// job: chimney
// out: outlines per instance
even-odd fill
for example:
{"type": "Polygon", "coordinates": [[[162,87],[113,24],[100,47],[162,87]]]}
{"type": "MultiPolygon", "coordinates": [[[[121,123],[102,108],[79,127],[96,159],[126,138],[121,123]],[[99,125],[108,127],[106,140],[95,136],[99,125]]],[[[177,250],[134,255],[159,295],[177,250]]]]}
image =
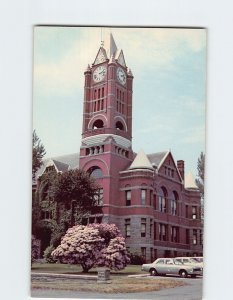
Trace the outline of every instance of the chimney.
{"type": "Polygon", "coordinates": [[[183,180],[184,180],[184,179],[185,173],[184,175],[185,171],[184,169],[185,165],[184,167],[185,164],[183,160],[178,160],[177,163],[177,167],[183,180]]]}

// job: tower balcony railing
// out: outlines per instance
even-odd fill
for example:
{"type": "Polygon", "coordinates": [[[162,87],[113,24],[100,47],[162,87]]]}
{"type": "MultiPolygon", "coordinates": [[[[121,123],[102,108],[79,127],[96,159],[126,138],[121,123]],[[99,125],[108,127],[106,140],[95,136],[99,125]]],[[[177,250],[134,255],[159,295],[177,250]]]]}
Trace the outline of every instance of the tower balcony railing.
{"type": "Polygon", "coordinates": [[[123,130],[122,130],[115,128],[110,128],[102,127],[104,128],[89,129],[82,134],[83,136],[87,137],[95,135],[104,134],[112,134],[121,136],[128,139],[130,138],[131,140],[131,136],[129,136],[129,133],[123,130]]]}

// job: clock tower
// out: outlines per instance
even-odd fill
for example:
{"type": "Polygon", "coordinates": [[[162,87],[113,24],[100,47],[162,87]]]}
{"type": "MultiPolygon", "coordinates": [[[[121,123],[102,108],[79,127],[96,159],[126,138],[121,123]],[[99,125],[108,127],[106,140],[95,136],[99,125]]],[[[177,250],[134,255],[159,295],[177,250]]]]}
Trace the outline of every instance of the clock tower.
{"type": "Polygon", "coordinates": [[[111,215],[114,214],[114,206],[118,206],[119,182],[119,172],[125,170],[131,163],[133,159],[132,142],[132,94],[133,76],[125,61],[123,51],[118,49],[111,33],[106,45],[102,45],[99,49],[92,65],[89,65],[84,73],[85,78],[84,91],[82,138],[80,153],[80,168],[90,173],[98,182],[102,196],[103,210],[104,217],[106,222],[111,222],[111,215]]]}

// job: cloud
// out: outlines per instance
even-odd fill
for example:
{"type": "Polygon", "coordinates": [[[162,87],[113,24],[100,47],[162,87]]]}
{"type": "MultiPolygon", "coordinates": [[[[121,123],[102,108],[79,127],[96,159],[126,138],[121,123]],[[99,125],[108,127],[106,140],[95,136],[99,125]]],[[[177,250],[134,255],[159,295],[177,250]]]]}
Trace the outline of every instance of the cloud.
{"type": "Polygon", "coordinates": [[[205,126],[199,126],[195,127],[189,128],[183,130],[183,138],[181,139],[181,143],[186,144],[195,144],[200,143],[204,144],[205,142],[205,126]]]}
{"type": "MultiPolygon", "coordinates": [[[[45,26],[44,30],[35,33],[43,36],[38,39],[40,43],[59,42],[60,47],[59,50],[60,55],[56,60],[52,59],[49,61],[45,59],[36,60],[34,66],[34,79],[35,87],[46,92],[59,90],[59,93],[69,93],[75,89],[83,87],[83,74],[88,64],[93,62],[97,53],[100,43],[100,28],[71,28],[67,27],[67,32],[72,31],[73,35],[71,35],[69,43],[64,43],[64,49],[62,49],[62,40],[65,35],[64,28],[62,28],[62,34],[59,35],[59,28],[51,32],[45,26]],[[52,34],[58,35],[58,39],[52,38],[52,34]],[[75,30],[80,33],[75,35],[75,30]]],[[[183,29],[159,29],[145,28],[141,29],[131,28],[133,29],[123,28],[119,29],[113,28],[112,31],[118,48],[123,48],[127,64],[133,67],[138,76],[146,66],[155,68],[156,66],[172,68],[172,63],[177,55],[181,55],[182,49],[187,46],[191,51],[198,51],[204,47],[205,35],[203,30],[183,29]]],[[[103,36],[109,36],[110,29],[103,29],[103,36]]],[[[42,53],[37,53],[35,48],[35,55],[42,55],[46,56],[46,50],[42,53]]]]}

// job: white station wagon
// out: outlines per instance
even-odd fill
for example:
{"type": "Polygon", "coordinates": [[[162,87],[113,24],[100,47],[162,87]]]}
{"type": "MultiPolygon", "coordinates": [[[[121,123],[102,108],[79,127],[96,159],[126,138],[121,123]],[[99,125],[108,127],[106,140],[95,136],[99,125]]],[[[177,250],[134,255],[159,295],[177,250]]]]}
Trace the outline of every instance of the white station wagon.
{"type": "Polygon", "coordinates": [[[185,265],[173,258],[158,258],[158,259],[153,262],[154,263],[147,264],[143,264],[141,268],[143,270],[141,271],[146,271],[150,273],[152,276],[161,275],[178,275],[181,277],[185,278],[188,276],[195,277],[198,275],[202,275],[202,268],[198,266],[185,264],[185,265]]]}

